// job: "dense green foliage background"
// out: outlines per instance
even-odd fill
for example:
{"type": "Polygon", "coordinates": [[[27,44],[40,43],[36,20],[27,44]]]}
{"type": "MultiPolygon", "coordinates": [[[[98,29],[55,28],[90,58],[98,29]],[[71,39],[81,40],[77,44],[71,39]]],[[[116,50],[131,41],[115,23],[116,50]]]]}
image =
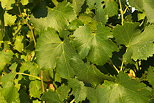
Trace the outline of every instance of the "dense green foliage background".
{"type": "Polygon", "coordinates": [[[154,103],[154,23],[154,0],[73,0],[0,0],[0,103],[81,103],[154,103]]]}

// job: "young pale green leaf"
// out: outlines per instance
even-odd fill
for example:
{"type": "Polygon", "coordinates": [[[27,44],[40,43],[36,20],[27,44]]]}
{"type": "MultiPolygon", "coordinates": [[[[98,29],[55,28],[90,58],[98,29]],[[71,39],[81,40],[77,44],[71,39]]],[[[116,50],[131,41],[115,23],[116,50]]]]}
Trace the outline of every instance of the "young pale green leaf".
{"type": "Polygon", "coordinates": [[[75,97],[75,101],[77,102],[85,100],[87,95],[87,89],[84,85],[84,83],[76,79],[69,79],[68,81],[68,85],[71,87],[73,92],[72,92],[75,97]]]}
{"type": "Polygon", "coordinates": [[[8,0],[0,0],[2,8],[6,10],[9,10],[13,8],[12,6],[15,2],[15,0],[10,0],[12,1],[8,0]]]}
{"type": "Polygon", "coordinates": [[[4,22],[5,26],[10,26],[14,24],[16,20],[17,17],[14,15],[14,16],[6,12],[4,14],[4,22]],[[10,18],[11,18],[11,19],[10,20],[10,18]]]}
{"type": "MultiPolygon", "coordinates": [[[[4,97],[3,94],[2,95],[0,91],[0,99],[2,103],[7,103],[7,102],[4,97]]],[[[1,91],[1,87],[0,89],[1,91]]]]}
{"type": "Polygon", "coordinates": [[[152,0],[143,0],[143,7],[144,9],[149,22],[154,23],[154,14],[153,16],[154,10],[154,1],[152,0]]]}
{"type": "Polygon", "coordinates": [[[138,29],[138,24],[134,23],[136,24],[130,23],[125,23],[124,26],[118,26],[120,25],[116,26],[116,27],[113,32],[114,32],[114,36],[116,41],[120,44],[124,44],[127,48],[126,53],[122,56],[124,56],[124,61],[127,62],[125,61],[130,61],[130,59],[137,60],[137,59],[142,60],[142,59],[145,60],[150,56],[152,56],[154,53],[154,43],[153,45],[154,37],[154,25],[151,25],[145,28],[144,32],[140,33],[138,29]]]}
{"type": "Polygon", "coordinates": [[[0,59],[1,57],[0,62],[0,72],[4,69],[5,65],[9,63],[12,58],[13,54],[13,52],[9,50],[2,50],[4,51],[0,51],[0,59]]]}
{"type": "Polygon", "coordinates": [[[148,98],[150,94],[150,91],[147,90],[145,85],[134,80],[132,80],[125,74],[121,72],[120,72],[118,76],[117,82],[115,83],[109,81],[105,81],[102,85],[97,87],[96,91],[97,95],[97,97],[96,97],[98,101],[96,102],[99,103],[148,103],[149,99],[148,98]]]}
{"type": "Polygon", "coordinates": [[[110,29],[101,25],[100,23],[98,26],[97,24],[97,29],[96,31],[90,30],[92,29],[88,26],[87,25],[79,27],[74,33],[75,39],[75,40],[77,43],[77,49],[79,54],[82,59],[84,59],[86,56],[88,60],[95,64],[102,65],[106,63],[112,56],[112,52],[117,51],[117,46],[109,39],[111,35],[110,29]]]}
{"type": "Polygon", "coordinates": [[[16,36],[14,45],[14,49],[15,49],[20,52],[22,52],[24,47],[23,41],[24,37],[25,36],[16,36]]]}
{"type": "Polygon", "coordinates": [[[51,27],[57,30],[57,31],[61,31],[62,29],[66,28],[66,27],[69,23],[70,22],[76,18],[76,15],[73,9],[70,4],[70,3],[63,1],[65,2],[59,3],[59,5],[58,6],[52,9],[48,9],[48,12],[47,17],[41,18],[37,18],[33,17],[35,16],[31,17],[32,24],[33,23],[36,30],[39,31],[43,29],[48,29],[46,28],[51,27]]]}
{"type": "Polygon", "coordinates": [[[22,5],[27,5],[29,2],[29,0],[21,0],[20,3],[21,1],[22,5]]]}
{"type": "Polygon", "coordinates": [[[0,80],[1,84],[2,83],[1,87],[2,86],[2,88],[0,88],[0,91],[1,93],[4,97],[7,102],[8,103],[20,103],[19,95],[18,90],[15,86],[14,83],[14,79],[16,75],[15,73],[11,73],[4,75],[0,80]]]}
{"type": "MultiPolygon", "coordinates": [[[[38,77],[39,72],[40,74],[40,70],[34,63],[28,62],[24,62],[20,68],[20,71],[18,72],[23,73],[27,73],[34,76],[38,77]]],[[[37,79],[33,77],[29,77],[30,80],[35,80],[37,79]]],[[[20,75],[19,74],[19,78],[22,78],[24,76],[20,75]]]]}
{"type": "Polygon", "coordinates": [[[29,95],[32,97],[36,98],[40,98],[42,91],[41,85],[41,81],[35,80],[36,81],[31,81],[29,85],[29,95]]]}

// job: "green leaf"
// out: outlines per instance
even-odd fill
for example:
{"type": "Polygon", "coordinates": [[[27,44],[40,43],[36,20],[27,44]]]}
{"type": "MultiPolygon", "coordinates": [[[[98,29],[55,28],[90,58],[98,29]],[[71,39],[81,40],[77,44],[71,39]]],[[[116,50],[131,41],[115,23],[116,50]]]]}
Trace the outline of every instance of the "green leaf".
{"type": "Polygon", "coordinates": [[[29,2],[29,0],[21,0],[20,3],[21,1],[22,5],[27,5],[29,2]]]}
{"type": "Polygon", "coordinates": [[[85,100],[87,95],[87,88],[85,87],[83,82],[79,81],[76,79],[69,79],[68,81],[68,85],[71,87],[73,92],[72,92],[75,98],[76,103],[77,102],[85,100]]]}
{"type": "Polygon", "coordinates": [[[23,41],[24,37],[25,36],[16,36],[14,45],[14,49],[15,49],[20,52],[22,52],[24,47],[23,41]]]}
{"type": "Polygon", "coordinates": [[[29,85],[29,95],[32,97],[36,98],[40,98],[42,91],[41,85],[41,81],[35,80],[36,81],[31,81],[29,85]]]}
{"type": "Polygon", "coordinates": [[[148,97],[150,94],[151,93],[147,90],[145,85],[134,80],[132,80],[125,74],[121,72],[120,72],[118,76],[117,82],[115,83],[109,81],[105,81],[103,84],[103,85],[98,86],[96,90],[97,92],[97,96],[98,102],[96,103],[148,103],[149,99],[148,97]]]}
{"type": "Polygon", "coordinates": [[[68,98],[68,95],[70,91],[70,88],[68,86],[64,85],[63,85],[59,87],[58,87],[56,91],[59,95],[59,98],[63,101],[68,98]]]}
{"type": "Polygon", "coordinates": [[[51,90],[49,90],[43,94],[42,99],[42,100],[47,102],[50,103],[62,103],[61,99],[60,98],[57,93],[51,90]]]}
{"type": "Polygon", "coordinates": [[[70,45],[67,43],[61,41],[56,32],[54,29],[48,28],[47,31],[41,32],[44,33],[39,35],[41,35],[39,39],[38,38],[37,49],[37,58],[38,64],[39,64],[41,68],[49,68],[54,69],[56,66],[56,71],[63,77],[70,77],[74,76],[74,72],[72,67],[71,67],[70,63],[71,57],[72,59],[75,55],[74,56],[74,51],[72,50],[70,45]]]}
{"type": "Polygon", "coordinates": [[[104,0],[105,4],[105,9],[104,7],[105,13],[108,17],[111,17],[118,14],[118,5],[115,0],[104,0]]]}
{"type": "Polygon", "coordinates": [[[116,1],[112,0],[87,0],[87,5],[88,5],[90,9],[95,9],[96,14],[95,17],[96,20],[103,23],[104,24],[107,22],[108,18],[113,16],[117,14],[118,14],[118,3],[117,5],[116,1]],[[105,3],[102,3],[103,2],[105,3]]]}
{"type": "MultiPolygon", "coordinates": [[[[0,91],[0,99],[2,103],[7,103],[7,102],[4,97],[1,93],[0,91]]],[[[1,91],[1,87],[0,89],[1,91]]]]}
{"type": "Polygon", "coordinates": [[[77,49],[79,54],[82,59],[84,59],[86,56],[88,60],[95,64],[102,65],[106,63],[112,56],[112,52],[117,51],[117,46],[109,39],[111,36],[111,34],[110,29],[99,24],[98,26],[97,24],[97,30],[95,31],[93,31],[90,27],[85,25],[80,27],[74,32],[75,40],[77,43],[77,49]]]}
{"type": "Polygon", "coordinates": [[[10,26],[14,24],[16,20],[17,16],[16,18],[16,15],[12,16],[11,14],[5,12],[4,15],[4,22],[5,26],[10,26]],[[11,18],[11,19],[10,20],[10,18],[11,18]]]}
{"type": "Polygon", "coordinates": [[[1,57],[0,62],[0,72],[4,69],[5,65],[9,63],[11,61],[13,54],[13,52],[9,50],[2,50],[4,51],[0,51],[0,59],[1,57]]]}
{"type": "Polygon", "coordinates": [[[62,103],[62,101],[66,101],[64,100],[68,98],[68,94],[70,90],[71,89],[67,86],[65,85],[61,85],[63,86],[58,87],[56,91],[49,90],[43,94],[42,99],[43,100],[48,102],[49,103],[62,103]]]}
{"type": "Polygon", "coordinates": [[[1,78],[0,82],[3,84],[1,85],[2,87],[1,89],[0,87],[0,91],[1,93],[4,97],[7,102],[8,103],[20,103],[18,90],[15,86],[14,83],[14,79],[16,75],[15,73],[10,73],[5,75],[1,78]]]}
{"type": "Polygon", "coordinates": [[[153,16],[154,10],[154,1],[152,0],[143,0],[143,7],[147,16],[149,22],[154,23],[154,14],[153,16]]]}
{"type": "MultiPolygon", "coordinates": [[[[24,62],[20,68],[20,73],[25,73],[38,77],[38,75],[40,72],[40,70],[36,64],[31,62],[24,62]]],[[[30,80],[36,80],[36,78],[34,77],[29,77],[30,80]]],[[[23,75],[19,75],[20,79],[21,78],[25,75],[21,76],[23,75]]]]}
{"type": "Polygon", "coordinates": [[[89,67],[82,62],[82,61],[77,55],[75,51],[67,41],[62,42],[59,38],[55,30],[50,28],[49,28],[45,31],[41,33],[37,43],[37,48],[36,53],[37,61],[41,68],[49,68],[53,69],[56,68],[56,72],[62,77],[65,78],[74,77],[74,75],[78,75],[76,76],[81,80],[88,82],[92,81],[92,82],[97,84],[98,83],[102,82],[103,79],[111,79],[110,77],[103,75],[100,71],[95,68],[93,68],[89,67]]]}
{"type": "Polygon", "coordinates": [[[134,7],[139,10],[142,11],[143,9],[143,0],[128,0],[130,6],[134,7]]]}
{"type": "Polygon", "coordinates": [[[34,25],[35,28],[37,28],[35,29],[39,31],[43,29],[48,29],[46,28],[51,27],[57,30],[57,31],[61,31],[62,29],[66,28],[66,27],[69,23],[70,22],[76,18],[76,15],[73,9],[70,4],[71,3],[68,3],[64,1],[65,2],[59,3],[59,5],[58,6],[52,9],[48,9],[48,12],[47,17],[41,18],[36,18],[32,17],[31,20],[34,25]]]}
{"type": "Polygon", "coordinates": [[[1,5],[3,9],[8,10],[12,9],[13,7],[12,6],[15,2],[15,0],[10,0],[12,1],[8,0],[0,0],[1,1],[1,5]]]}
{"type": "Polygon", "coordinates": [[[84,4],[85,0],[72,0],[72,4],[75,11],[77,15],[78,13],[79,15],[79,13],[81,10],[81,6],[84,4]]]}
{"type": "Polygon", "coordinates": [[[150,84],[154,87],[154,67],[150,67],[148,70],[147,78],[150,84]]]}
{"type": "Polygon", "coordinates": [[[126,52],[123,56],[125,57],[123,58],[125,62],[128,61],[130,61],[130,59],[137,60],[137,59],[142,60],[146,60],[148,57],[153,55],[154,53],[154,43],[153,45],[154,37],[153,33],[154,31],[154,25],[151,25],[145,28],[144,32],[140,33],[139,29],[138,28],[138,24],[134,23],[136,24],[130,23],[125,23],[124,26],[119,26],[121,25],[116,26],[116,27],[113,32],[114,32],[114,36],[116,41],[120,44],[124,44],[127,48],[126,52]]]}

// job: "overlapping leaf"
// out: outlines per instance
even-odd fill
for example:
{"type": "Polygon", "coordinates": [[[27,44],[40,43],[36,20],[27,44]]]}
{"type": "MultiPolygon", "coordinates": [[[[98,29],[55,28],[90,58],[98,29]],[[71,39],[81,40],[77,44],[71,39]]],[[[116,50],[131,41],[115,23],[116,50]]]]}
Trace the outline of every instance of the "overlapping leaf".
{"type": "Polygon", "coordinates": [[[147,90],[145,85],[134,80],[132,80],[125,74],[121,72],[120,72],[118,76],[117,82],[115,83],[109,81],[105,81],[105,83],[103,83],[103,85],[97,87],[96,92],[97,103],[148,103],[149,100],[148,97],[150,95],[150,91],[147,90]]]}
{"type": "Polygon", "coordinates": [[[108,18],[113,16],[117,14],[118,13],[118,9],[117,4],[114,0],[87,0],[87,5],[90,7],[88,8],[95,9],[96,13],[95,19],[100,22],[101,22],[105,24],[107,22],[108,18]]]}
{"type": "MultiPolygon", "coordinates": [[[[43,17],[42,19],[42,17],[38,18],[32,17],[31,20],[34,25],[36,29],[37,30],[39,31],[43,29],[48,29],[46,28],[51,27],[59,31],[65,28],[66,28],[66,27],[69,23],[71,21],[75,19],[76,17],[76,15],[73,9],[70,4],[70,3],[63,1],[65,2],[59,3],[59,5],[58,6],[52,9],[48,9],[47,13],[48,11],[47,17],[43,17]]],[[[36,11],[37,13],[37,8],[36,11]]]]}
{"type": "Polygon", "coordinates": [[[85,65],[82,61],[77,55],[75,51],[67,41],[61,41],[58,36],[55,30],[50,28],[48,28],[47,31],[42,32],[42,33],[39,39],[38,38],[37,51],[37,61],[41,68],[49,68],[53,69],[56,68],[56,71],[61,77],[65,78],[72,77],[75,75],[81,80],[88,82],[96,83],[96,84],[101,82],[105,79],[112,79],[112,76],[111,78],[103,74],[98,70],[95,68],[91,68],[91,66],[85,65]]]}
{"type": "Polygon", "coordinates": [[[154,10],[154,1],[152,0],[143,0],[143,7],[145,11],[147,17],[149,21],[149,22],[154,23],[154,14],[153,16],[154,10]]]}
{"type": "Polygon", "coordinates": [[[0,80],[1,84],[2,83],[1,87],[2,86],[0,89],[0,96],[1,94],[5,97],[4,98],[2,97],[0,98],[4,99],[5,98],[5,100],[2,100],[5,101],[6,99],[7,102],[8,103],[20,103],[18,90],[15,86],[14,83],[14,79],[16,75],[15,73],[10,73],[8,74],[3,76],[0,80]]]}
{"type": "Polygon", "coordinates": [[[73,0],[72,3],[74,9],[77,15],[81,10],[81,6],[84,4],[85,0],[73,0]]]}
{"type": "Polygon", "coordinates": [[[114,29],[114,33],[115,39],[119,44],[124,44],[127,48],[126,53],[124,55],[124,61],[129,61],[131,59],[137,60],[137,59],[141,60],[142,59],[146,60],[148,57],[153,55],[154,53],[154,43],[153,45],[154,37],[154,33],[153,35],[154,30],[154,26],[152,25],[149,26],[145,28],[144,32],[140,33],[139,29],[138,28],[138,24],[131,23],[128,23],[124,24],[124,26],[119,26],[119,25],[114,29]]]}
{"type": "Polygon", "coordinates": [[[73,95],[75,96],[75,101],[77,102],[85,100],[87,95],[87,88],[85,87],[83,82],[79,81],[76,79],[69,79],[68,83],[70,87],[71,87],[73,91],[73,95]]]}
{"type": "Polygon", "coordinates": [[[92,30],[89,26],[82,26],[75,30],[77,31],[74,32],[75,40],[77,43],[77,49],[80,56],[80,57],[84,59],[86,56],[88,60],[95,64],[102,65],[107,62],[110,58],[111,56],[112,58],[112,52],[116,51],[117,50],[117,46],[110,40],[109,39],[111,35],[110,29],[101,25],[102,24],[97,25],[97,29],[96,32],[92,30]]]}
{"type": "Polygon", "coordinates": [[[12,58],[13,54],[13,52],[9,50],[2,50],[4,51],[0,51],[0,59],[1,57],[0,62],[0,73],[2,71],[7,63],[9,63],[12,58]]]}
{"type": "Polygon", "coordinates": [[[60,85],[59,89],[58,87],[56,91],[49,90],[49,91],[44,93],[42,97],[42,100],[46,101],[50,103],[62,103],[67,97],[70,90],[71,89],[67,86],[62,85],[61,87],[60,85]]]}

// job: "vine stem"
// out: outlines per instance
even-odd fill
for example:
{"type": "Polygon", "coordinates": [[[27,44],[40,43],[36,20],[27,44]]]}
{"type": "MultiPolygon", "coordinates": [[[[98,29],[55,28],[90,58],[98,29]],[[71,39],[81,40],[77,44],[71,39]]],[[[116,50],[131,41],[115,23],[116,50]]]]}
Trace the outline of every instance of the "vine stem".
{"type": "Polygon", "coordinates": [[[15,73],[18,74],[25,75],[31,77],[33,77],[39,80],[43,80],[41,78],[36,76],[24,73],[23,73],[17,72],[19,73],[15,73]]]}
{"type": "Polygon", "coordinates": [[[21,12],[21,10],[19,6],[18,5],[19,12],[21,16],[21,17],[24,21],[25,24],[26,22],[26,24],[29,28],[31,32],[32,37],[33,39],[35,49],[36,47],[36,40],[34,35],[33,28],[24,18],[21,12]]]}
{"type": "Polygon", "coordinates": [[[124,17],[123,13],[124,15],[122,8],[121,0],[119,0],[119,4],[120,8],[119,11],[120,9],[121,19],[121,25],[125,24],[124,23],[124,17]]]}

